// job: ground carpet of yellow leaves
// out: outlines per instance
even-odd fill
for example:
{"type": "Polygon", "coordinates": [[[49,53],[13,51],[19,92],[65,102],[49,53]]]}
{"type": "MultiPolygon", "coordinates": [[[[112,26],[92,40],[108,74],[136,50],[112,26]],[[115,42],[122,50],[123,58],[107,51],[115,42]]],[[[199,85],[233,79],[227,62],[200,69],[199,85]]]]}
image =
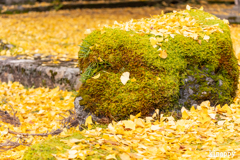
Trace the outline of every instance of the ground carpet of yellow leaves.
{"type": "MultiPolygon", "coordinates": [[[[109,124],[107,129],[97,128],[93,130],[86,130],[78,132],[86,136],[86,139],[73,139],[64,142],[72,148],[65,153],[53,155],[58,159],[62,159],[77,158],[84,159],[97,153],[91,147],[107,150],[109,154],[103,155],[102,159],[115,159],[120,158],[125,160],[134,159],[217,159],[213,156],[221,156],[227,159],[240,159],[240,92],[238,91],[237,96],[234,100],[234,104],[222,106],[210,107],[209,102],[204,102],[196,109],[193,108],[189,111],[182,109],[182,119],[175,121],[173,117],[161,117],[160,121],[153,120],[157,117],[142,119],[138,116],[131,116],[129,120],[122,121],[109,124]]],[[[2,51],[0,55],[14,55],[22,53],[30,55],[37,53],[58,55],[63,55],[76,58],[79,49],[79,45],[84,37],[84,33],[86,29],[96,28],[99,25],[112,24],[116,20],[126,21],[132,18],[141,18],[150,15],[161,14],[161,10],[146,7],[144,8],[134,8],[97,10],[81,10],[39,13],[24,14],[0,17],[0,39],[17,46],[10,51],[2,51]]],[[[15,116],[19,118],[21,125],[16,127],[1,121],[0,126],[0,143],[3,143],[12,138],[13,140],[20,137],[9,133],[8,130],[23,133],[44,133],[61,127],[61,115],[68,113],[69,110],[74,108],[73,103],[74,97],[72,92],[62,91],[57,88],[53,89],[43,88],[25,88],[20,84],[16,82],[14,83],[0,83],[0,110],[6,111],[13,115],[15,110],[17,112],[15,116]]],[[[23,153],[28,147],[22,145],[14,149],[0,153],[0,159],[18,159],[22,158],[23,153]]],[[[240,26],[236,25],[231,27],[232,38],[237,58],[240,51],[240,26]]],[[[46,137],[38,136],[30,137],[25,141],[34,144],[43,140],[50,139],[52,136],[46,137]]],[[[66,130],[59,135],[64,137],[72,132],[66,130]]]]}

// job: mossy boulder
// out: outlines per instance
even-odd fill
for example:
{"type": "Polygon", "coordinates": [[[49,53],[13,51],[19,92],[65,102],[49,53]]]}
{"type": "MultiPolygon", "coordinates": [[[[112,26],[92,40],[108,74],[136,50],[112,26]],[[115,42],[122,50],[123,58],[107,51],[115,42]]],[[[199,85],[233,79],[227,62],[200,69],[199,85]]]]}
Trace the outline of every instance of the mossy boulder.
{"type": "Polygon", "coordinates": [[[79,53],[79,64],[83,83],[79,91],[79,95],[83,98],[79,103],[94,114],[98,116],[103,116],[117,120],[128,118],[130,114],[136,114],[140,112],[143,115],[148,115],[156,109],[163,111],[170,111],[183,105],[188,108],[195,104],[199,104],[205,100],[210,100],[211,105],[231,103],[237,87],[239,73],[237,64],[237,60],[234,54],[232,44],[229,27],[227,23],[212,15],[201,10],[193,9],[155,16],[146,19],[134,20],[124,23],[116,23],[112,26],[96,30],[92,32],[86,37],[81,45],[79,53]],[[121,81],[121,76],[126,72],[130,73],[130,78],[125,85],[121,81]]]}

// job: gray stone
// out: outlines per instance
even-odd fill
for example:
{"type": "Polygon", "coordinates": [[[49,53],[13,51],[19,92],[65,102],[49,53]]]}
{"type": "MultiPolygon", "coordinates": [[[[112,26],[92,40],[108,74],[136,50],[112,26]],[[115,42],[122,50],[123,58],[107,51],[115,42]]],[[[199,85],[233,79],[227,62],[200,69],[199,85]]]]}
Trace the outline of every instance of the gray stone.
{"type": "Polygon", "coordinates": [[[6,49],[10,49],[14,47],[12,44],[7,44],[5,45],[6,49]]]}
{"type": "Polygon", "coordinates": [[[222,80],[219,80],[219,86],[222,86],[223,84],[222,80]]]}
{"type": "Polygon", "coordinates": [[[194,81],[196,79],[192,76],[188,76],[188,80],[190,81],[194,81]]]}
{"type": "Polygon", "coordinates": [[[42,54],[35,54],[33,55],[34,59],[35,60],[41,60],[41,58],[42,54]]]}
{"type": "Polygon", "coordinates": [[[191,96],[194,92],[190,87],[189,89],[189,93],[191,96]]]}
{"type": "Polygon", "coordinates": [[[74,106],[77,117],[77,119],[79,123],[79,128],[81,131],[81,126],[85,124],[86,119],[90,116],[91,116],[93,122],[104,123],[104,122],[109,123],[109,119],[105,117],[99,116],[99,117],[92,113],[88,110],[82,105],[82,107],[79,103],[82,99],[82,97],[76,97],[74,101],[74,106]]]}
{"type": "MultiPolygon", "coordinates": [[[[42,66],[43,62],[51,62],[51,59],[42,60],[38,59],[33,60],[27,59],[17,59],[20,58],[24,58],[24,55],[19,55],[15,57],[0,56],[0,79],[2,82],[17,81],[24,85],[28,87],[45,87],[54,88],[58,86],[59,86],[60,89],[65,90],[79,90],[80,84],[81,86],[80,77],[80,72],[78,68],[75,68],[67,67],[69,63],[68,61],[63,64],[61,63],[57,66],[53,67],[47,66],[42,66]],[[64,66],[61,65],[66,65],[64,66]]],[[[41,54],[35,54],[36,57],[41,57],[41,54]]]]}
{"type": "Polygon", "coordinates": [[[212,78],[208,77],[206,77],[207,84],[209,85],[213,84],[214,80],[212,78]]]}
{"type": "Polygon", "coordinates": [[[8,74],[7,77],[9,83],[9,81],[13,82],[14,80],[13,75],[12,74],[8,74]]]}
{"type": "MultiPolygon", "coordinates": [[[[188,77],[184,79],[184,85],[180,87],[180,95],[179,104],[185,106],[186,104],[197,107],[197,103],[199,106],[199,102],[194,101],[192,95],[201,95],[201,98],[206,98],[207,100],[207,97],[205,97],[209,94],[205,91],[201,92],[199,90],[200,85],[199,85],[197,80],[192,76],[186,76],[188,77]]],[[[209,86],[215,86],[216,84],[216,83],[211,77],[205,76],[208,74],[201,73],[203,74],[199,74],[199,76],[203,76],[205,80],[209,86]]],[[[203,68],[202,71],[206,73],[208,72],[208,70],[207,68],[203,68]]],[[[219,85],[221,86],[223,82],[221,81],[223,80],[219,80],[219,85]]],[[[214,72],[210,73],[213,75],[214,75],[214,72]]]]}

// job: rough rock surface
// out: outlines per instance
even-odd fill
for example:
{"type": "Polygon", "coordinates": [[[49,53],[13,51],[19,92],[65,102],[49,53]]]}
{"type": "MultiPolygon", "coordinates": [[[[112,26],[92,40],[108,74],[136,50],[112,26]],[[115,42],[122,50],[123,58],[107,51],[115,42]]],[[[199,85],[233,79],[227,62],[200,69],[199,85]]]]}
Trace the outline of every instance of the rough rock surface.
{"type": "Polygon", "coordinates": [[[63,90],[78,90],[81,84],[81,80],[79,82],[80,74],[79,68],[74,68],[70,61],[65,64],[56,64],[52,63],[46,64],[52,61],[51,58],[45,58],[45,60],[41,60],[41,54],[34,55],[34,60],[26,59],[17,59],[20,57],[12,57],[0,56],[0,82],[7,82],[11,81],[13,82],[17,81],[27,87],[46,87],[53,88],[58,87],[63,90]]]}
{"type": "MultiPolygon", "coordinates": [[[[208,100],[209,98],[209,94],[205,91],[200,91],[199,88],[200,86],[196,79],[192,76],[186,76],[188,77],[184,79],[184,86],[183,84],[180,88],[180,91],[179,104],[184,106],[185,103],[190,104],[195,107],[201,103],[200,101],[198,102],[191,97],[193,95],[201,95],[201,101],[208,100]]],[[[211,86],[215,86],[216,84],[216,80],[215,82],[212,78],[202,74],[203,78],[204,76],[203,80],[205,80],[207,84],[207,85],[211,86]]],[[[221,88],[223,82],[219,78],[218,83],[218,84],[221,88]]],[[[211,74],[214,75],[215,75],[213,71],[211,74]]]]}
{"type": "Polygon", "coordinates": [[[108,123],[111,121],[108,118],[100,116],[99,117],[94,114],[90,111],[86,109],[84,105],[80,105],[79,103],[82,99],[82,97],[76,97],[74,101],[74,106],[77,117],[78,123],[79,121],[79,127],[81,127],[81,125],[84,125],[86,120],[89,116],[91,116],[93,121],[95,122],[102,123],[108,123]]]}

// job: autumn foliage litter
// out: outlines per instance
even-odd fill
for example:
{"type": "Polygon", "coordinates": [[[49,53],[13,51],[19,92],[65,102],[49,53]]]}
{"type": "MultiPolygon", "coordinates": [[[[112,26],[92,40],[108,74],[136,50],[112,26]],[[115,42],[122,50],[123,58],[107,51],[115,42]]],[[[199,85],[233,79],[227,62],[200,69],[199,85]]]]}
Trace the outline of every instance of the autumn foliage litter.
{"type": "MultiPolygon", "coordinates": [[[[216,159],[213,153],[220,152],[232,153],[226,158],[233,159],[240,159],[240,150],[238,146],[240,145],[240,94],[239,90],[233,104],[221,106],[210,106],[208,101],[203,102],[196,110],[193,106],[190,111],[182,108],[182,118],[177,120],[172,116],[166,117],[160,113],[156,114],[152,117],[142,118],[140,114],[134,116],[130,116],[129,120],[110,123],[106,129],[100,127],[92,124],[91,119],[87,120],[87,128],[82,131],[75,127],[67,126],[70,122],[74,125],[73,101],[75,96],[74,92],[62,91],[57,88],[53,89],[45,88],[26,88],[17,82],[11,83],[0,83],[0,159],[7,159],[38,158],[43,157],[61,159],[125,159],[197,159],[216,159]],[[58,133],[55,137],[53,133],[58,133]]],[[[97,14],[93,16],[89,15],[90,10],[83,10],[84,15],[71,16],[73,11],[66,11],[57,12],[14,15],[6,18],[1,17],[0,32],[1,39],[16,46],[11,50],[3,50],[0,55],[15,55],[21,53],[29,54],[30,58],[32,54],[41,52],[47,54],[63,55],[76,58],[81,40],[84,36],[85,29],[96,27],[99,24],[111,24],[115,19],[125,21],[134,18],[140,18],[146,14],[161,14],[161,11],[152,8],[136,9],[123,9],[115,14],[110,9],[103,13],[99,10],[95,10],[97,14]],[[134,13],[135,17],[132,16],[130,12],[134,13]],[[122,11],[127,13],[122,15],[122,11]]],[[[236,55],[239,58],[240,46],[240,25],[231,26],[232,38],[236,55]]]]}

